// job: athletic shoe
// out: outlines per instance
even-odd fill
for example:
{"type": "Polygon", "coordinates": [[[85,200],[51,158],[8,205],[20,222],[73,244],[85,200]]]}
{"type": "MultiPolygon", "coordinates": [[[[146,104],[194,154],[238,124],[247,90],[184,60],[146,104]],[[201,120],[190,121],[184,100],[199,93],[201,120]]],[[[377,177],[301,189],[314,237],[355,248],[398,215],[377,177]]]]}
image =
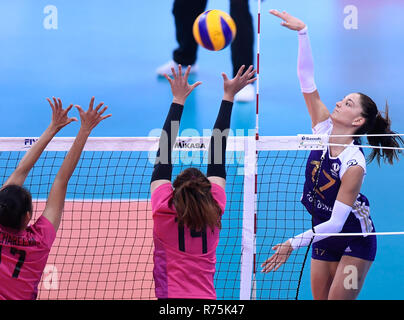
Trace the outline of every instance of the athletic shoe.
{"type": "Polygon", "coordinates": [[[235,101],[244,102],[249,102],[254,100],[256,96],[256,94],[255,87],[251,84],[249,84],[246,86],[235,95],[234,99],[235,101]]]}
{"type": "MultiPolygon", "coordinates": [[[[172,68],[178,69],[178,63],[176,63],[176,62],[172,60],[161,66],[156,69],[156,72],[158,76],[162,76],[165,74],[170,75],[172,74],[171,69],[172,68]]],[[[197,64],[193,64],[195,65],[191,65],[190,75],[191,74],[195,73],[198,71],[198,67],[197,64]]],[[[188,66],[186,66],[182,65],[182,70],[184,74],[188,66]]]]}

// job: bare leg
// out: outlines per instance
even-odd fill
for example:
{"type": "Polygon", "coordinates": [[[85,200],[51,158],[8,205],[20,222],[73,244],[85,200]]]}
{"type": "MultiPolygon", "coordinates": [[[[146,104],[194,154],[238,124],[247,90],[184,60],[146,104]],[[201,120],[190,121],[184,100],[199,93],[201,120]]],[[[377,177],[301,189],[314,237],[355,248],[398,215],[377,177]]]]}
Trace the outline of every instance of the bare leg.
{"type": "Polygon", "coordinates": [[[329,300],[353,300],[357,298],[363,285],[364,281],[372,263],[371,261],[349,256],[343,256],[341,260],[338,265],[330,290],[328,297],[329,300]]]}
{"type": "Polygon", "coordinates": [[[328,300],[329,293],[339,262],[334,262],[324,261],[315,259],[311,259],[311,284],[313,299],[316,300],[328,300]]]}

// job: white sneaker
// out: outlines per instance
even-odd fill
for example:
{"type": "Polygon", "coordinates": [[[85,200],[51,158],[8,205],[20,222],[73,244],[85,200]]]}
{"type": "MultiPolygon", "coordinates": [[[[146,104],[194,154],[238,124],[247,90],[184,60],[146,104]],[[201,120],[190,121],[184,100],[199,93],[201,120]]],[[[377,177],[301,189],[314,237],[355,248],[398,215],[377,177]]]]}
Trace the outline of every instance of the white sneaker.
{"type": "MultiPolygon", "coordinates": [[[[172,68],[178,69],[178,63],[172,60],[161,66],[156,69],[156,72],[158,76],[164,76],[164,74],[170,75],[172,74],[171,69],[172,68]]],[[[197,64],[192,64],[191,67],[190,74],[196,73],[198,71],[198,67],[197,64]]],[[[182,66],[182,70],[184,74],[185,73],[187,66],[182,66]]]]}
{"type": "Polygon", "coordinates": [[[235,101],[244,102],[249,102],[254,100],[256,96],[255,87],[252,85],[254,84],[249,84],[246,86],[235,95],[234,99],[235,101]]]}

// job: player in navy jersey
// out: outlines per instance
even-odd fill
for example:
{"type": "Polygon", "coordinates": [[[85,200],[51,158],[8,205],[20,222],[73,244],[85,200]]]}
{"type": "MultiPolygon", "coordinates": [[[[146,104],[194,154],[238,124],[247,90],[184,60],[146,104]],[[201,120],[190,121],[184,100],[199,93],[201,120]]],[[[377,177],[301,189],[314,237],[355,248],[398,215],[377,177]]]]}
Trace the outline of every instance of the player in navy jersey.
{"type": "MultiPolygon", "coordinates": [[[[298,58],[298,78],[312,122],[313,134],[325,134],[332,145],[323,151],[312,151],[307,161],[303,193],[301,201],[312,217],[313,228],[284,242],[273,247],[275,253],[262,264],[263,272],[277,270],[289,257],[292,251],[304,246],[312,245],[311,276],[313,299],[354,299],[358,296],[370,267],[375,258],[377,243],[375,235],[346,236],[316,236],[315,233],[373,233],[375,229],[369,213],[369,200],[360,192],[366,173],[366,160],[364,154],[353,135],[374,134],[387,134],[387,136],[368,136],[368,144],[378,147],[399,147],[403,140],[397,136],[392,136],[387,105],[384,118],[380,113],[372,99],[361,93],[350,93],[337,103],[335,108],[331,114],[321,100],[314,79],[314,67],[307,27],[303,22],[287,13],[271,10],[270,13],[282,19],[281,25],[298,32],[299,45],[298,58]],[[344,286],[346,266],[354,267],[357,272],[357,286],[344,286]]],[[[391,164],[398,158],[398,150],[392,149],[374,148],[368,159],[369,163],[376,158],[379,163],[382,159],[391,164]]]]}

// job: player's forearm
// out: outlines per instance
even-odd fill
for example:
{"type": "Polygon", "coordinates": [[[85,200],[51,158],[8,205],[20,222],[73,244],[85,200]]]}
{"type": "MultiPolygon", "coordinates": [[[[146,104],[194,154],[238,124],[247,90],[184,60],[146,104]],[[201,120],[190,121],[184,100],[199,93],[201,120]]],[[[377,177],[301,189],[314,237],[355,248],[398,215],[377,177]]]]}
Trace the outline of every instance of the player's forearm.
{"type": "Polygon", "coordinates": [[[352,207],[341,202],[336,200],[334,204],[333,210],[331,216],[329,220],[317,225],[318,226],[313,227],[314,231],[311,229],[290,239],[289,240],[291,245],[294,250],[301,247],[309,245],[311,241],[314,243],[329,237],[325,235],[317,236],[316,237],[316,233],[324,234],[331,233],[337,233],[341,232],[346,221],[349,215],[352,210],[352,207]]]}
{"type": "Polygon", "coordinates": [[[60,130],[51,125],[43,132],[43,133],[40,137],[26,153],[19,163],[16,169],[6,182],[5,185],[9,184],[13,184],[22,186],[24,183],[26,178],[33,167],[47,146],[57,133],[60,130]]]}
{"type": "Polygon", "coordinates": [[[297,71],[301,89],[303,93],[311,93],[317,90],[314,78],[314,63],[313,59],[311,46],[307,26],[305,28],[299,31],[298,34],[299,45],[298,50],[298,58],[297,71]]]}
{"type": "Polygon", "coordinates": [[[226,173],[225,166],[226,158],[225,160],[227,142],[230,126],[232,110],[233,106],[233,102],[227,100],[222,100],[221,106],[214,126],[210,143],[208,156],[209,162],[207,170],[207,176],[218,176],[226,179],[226,173]]]}
{"type": "Polygon", "coordinates": [[[68,182],[76,167],[83,149],[90,133],[81,129],[75,139],[56,176],[50,192],[48,198],[47,204],[43,214],[54,226],[57,231],[61,221],[61,216],[63,211],[68,182]]]}
{"type": "Polygon", "coordinates": [[[163,127],[159,142],[159,148],[156,156],[156,160],[151,180],[151,182],[162,179],[171,180],[172,170],[172,153],[173,147],[177,137],[182,116],[184,106],[173,101],[171,105],[163,127]]]}
{"type": "Polygon", "coordinates": [[[297,72],[301,90],[303,94],[306,103],[312,122],[312,127],[315,127],[319,123],[329,118],[329,111],[320,98],[315,81],[314,72],[314,63],[308,30],[307,26],[298,31],[298,39],[299,43],[298,54],[297,72]]]}
{"type": "Polygon", "coordinates": [[[61,182],[67,185],[69,180],[71,177],[76,167],[91,131],[85,130],[81,128],[72,145],[59,170],[55,178],[55,181],[61,182]]]}
{"type": "Polygon", "coordinates": [[[61,220],[61,216],[64,206],[68,183],[76,167],[81,155],[83,149],[90,133],[82,130],[80,130],[61,166],[56,176],[49,194],[46,207],[44,214],[54,226],[57,231],[61,220]]]}

